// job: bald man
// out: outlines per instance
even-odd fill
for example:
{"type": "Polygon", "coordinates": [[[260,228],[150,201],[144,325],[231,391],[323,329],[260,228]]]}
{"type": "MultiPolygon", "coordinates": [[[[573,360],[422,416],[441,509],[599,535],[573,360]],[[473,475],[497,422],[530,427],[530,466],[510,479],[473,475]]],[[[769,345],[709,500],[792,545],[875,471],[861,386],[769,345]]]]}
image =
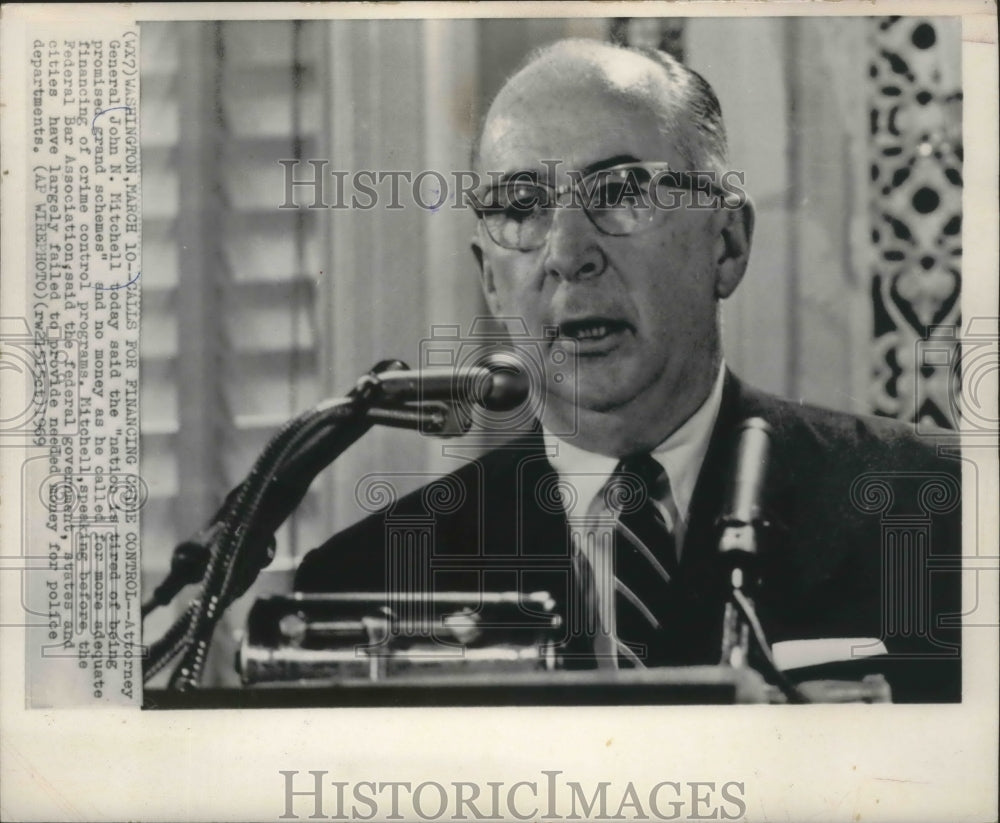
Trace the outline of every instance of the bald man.
{"type": "MultiPolygon", "coordinates": [[[[491,312],[526,320],[530,334],[542,338],[546,327],[561,330],[551,344],[576,360],[568,380],[549,384],[541,423],[551,431],[565,431],[579,420],[574,446],[612,457],[653,449],[686,421],[708,398],[720,372],[719,304],[735,290],[746,269],[753,226],[753,206],[745,197],[737,208],[655,208],[640,214],[641,223],[619,236],[606,235],[583,208],[541,209],[532,242],[506,243],[490,229],[505,217],[483,211],[473,246],[491,312]]],[[[721,178],[725,171],[725,140],[716,99],[704,81],[668,60],[658,65],[644,55],[584,41],[568,41],[549,49],[510,80],[490,107],[477,153],[479,173],[539,179],[550,169],[539,161],[556,158],[558,178],[546,182],[557,187],[569,184],[573,171],[594,171],[594,183],[613,179],[606,171],[641,162],[659,164],[671,170],[709,172],[721,178]],[[692,116],[691,111],[716,113],[715,119],[692,116]]]]}
{"type": "Polygon", "coordinates": [[[897,700],[959,700],[958,628],[947,628],[940,618],[959,611],[958,574],[930,577],[927,554],[958,554],[960,515],[957,461],[943,459],[904,424],[816,409],[766,395],[743,384],[725,367],[720,340],[719,304],[735,291],[746,271],[754,225],[753,201],[731,185],[721,107],[705,79],[664,53],[635,51],[593,41],[569,40],[545,48],[509,79],[490,106],[473,153],[482,185],[473,198],[478,220],[472,247],[490,312],[542,343],[537,428],[511,445],[485,455],[448,478],[463,489],[464,504],[435,512],[430,495],[418,492],[343,532],[305,558],[295,578],[298,591],[383,591],[390,587],[394,525],[420,517],[433,519],[433,552],[417,575],[431,590],[546,590],[553,595],[568,627],[560,645],[564,666],[615,669],[719,662],[728,576],[717,545],[740,427],[747,418],[763,418],[772,429],[773,457],[764,497],[769,528],[759,538],[757,611],[771,641],[861,638],[883,642],[891,655],[879,671],[891,673],[897,700]],[[923,524],[920,553],[903,557],[883,527],[888,512],[872,504],[871,488],[888,486],[896,502],[892,514],[909,513],[923,524]],[[947,490],[948,504],[926,507],[926,485],[947,490]],[[927,661],[917,673],[911,661],[927,661]]]}

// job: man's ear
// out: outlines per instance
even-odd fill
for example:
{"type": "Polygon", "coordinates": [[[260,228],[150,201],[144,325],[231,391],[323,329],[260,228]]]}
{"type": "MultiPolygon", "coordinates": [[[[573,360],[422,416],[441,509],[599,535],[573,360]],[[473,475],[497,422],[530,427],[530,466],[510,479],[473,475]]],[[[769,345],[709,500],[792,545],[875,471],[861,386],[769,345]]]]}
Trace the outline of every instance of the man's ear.
{"type": "Polygon", "coordinates": [[[719,212],[719,231],[716,244],[716,297],[721,300],[729,297],[735,290],[743,278],[748,263],[755,220],[755,212],[753,203],[748,196],[744,195],[743,203],[734,208],[723,205],[719,212]]]}
{"type": "Polygon", "coordinates": [[[471,249],[478,266],[483,292],[490,311],[495,315],[500,314],[499,303],[491,267],[484,254],[483,248],[478,235],[474,235],[471,241],[471,249]]]}

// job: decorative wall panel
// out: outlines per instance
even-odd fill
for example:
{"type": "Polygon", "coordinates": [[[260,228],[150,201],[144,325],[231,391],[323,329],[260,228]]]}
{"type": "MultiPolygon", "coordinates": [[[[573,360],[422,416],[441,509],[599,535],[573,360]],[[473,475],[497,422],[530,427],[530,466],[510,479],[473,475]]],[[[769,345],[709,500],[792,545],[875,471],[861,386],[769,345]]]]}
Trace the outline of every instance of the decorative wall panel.
{"type": "Polygon", "coordinates": [[[873,249],[871,278],[874,324],[872,404],[875,414],[916,422],[952,427],[949,396],[955,389],[953,367],[960,323],[962,191],[962,95],[956,53],[945,38],[958,36],[954,22],[919,18],[882,18],[871,21],[873,45],[870,67],[870,220],[873,249]],[[952,357],[936,357],[933,365],[921,353],[928,345],[951,350],[952,357]]]}

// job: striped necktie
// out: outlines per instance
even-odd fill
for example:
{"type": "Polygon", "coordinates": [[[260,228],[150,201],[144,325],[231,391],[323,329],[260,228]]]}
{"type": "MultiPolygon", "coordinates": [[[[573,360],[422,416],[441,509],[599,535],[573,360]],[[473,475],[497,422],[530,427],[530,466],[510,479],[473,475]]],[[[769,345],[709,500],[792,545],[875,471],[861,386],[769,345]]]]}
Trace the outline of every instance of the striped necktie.
{"type": "Polygon", "coordinates": [[[668,478],[662,466],[647,453],[621,461],[608,484],[606,500],[610,509],[618,514],[615,536],[614,566],[616,635],[619,663],[622,667],[641,667],[655,663],[666,625],[672,585],[678,566],[674,536],[653,500],[662,501],[668,511],[672,510],[668,478]]]}

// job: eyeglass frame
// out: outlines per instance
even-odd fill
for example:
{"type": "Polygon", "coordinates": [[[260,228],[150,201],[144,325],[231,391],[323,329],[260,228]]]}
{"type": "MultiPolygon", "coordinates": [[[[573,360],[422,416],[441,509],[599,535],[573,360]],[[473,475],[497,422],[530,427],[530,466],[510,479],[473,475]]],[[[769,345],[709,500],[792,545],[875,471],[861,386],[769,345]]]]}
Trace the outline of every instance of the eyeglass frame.
{"type": "MultiPolygon", "coordinates": [[[[520,185],[530,185],[538,189],[546,189],[551,193],[543,209],[552,210],[556,207],[566,207],[559,202],[567,193],[582,194],[581,187],[585,180],[625,172],[631,169],[642,169],[650,174],[649,193],[668,182],[671,187],[690,193],[703,191],[717,196],[725,208],[740,208],[746,201],[746,195],[739,192],[722,188],[705,175],[715,176],[715,172],[700,172],[692,173],[680,170],[673,170],[667,161],[646,161],[642,162],[628,162],[592,171],[585,175],[570,171],[571,181],[558,187],[536,178],[531,172],[524,171],[518,172],[501,182],[478,190],[487,193],[520,185]],[[731,206],[726,200],[733,195],[739,196],[739,202],[731,206]]],[[[491,241],[502,248],[515,251],[534,251],[545,246],[551,227],[551,222],[536,245],[526,246],[508,245],[497,240],[486,221],[486,214],[491,210],[483,204],[483,198],[474,191],[469,192],[472,208],[483,225],[491,241]]],[[[627,237],[640,233],[653,224],[652,213],[673,210],[661,204],[655,195],[651,195],[653,209],[649,220],[645,223],[637,223],[635,229],[619,233],[608,231],[600,226],[591,211],[592,204],[574,199],[571,205],[581,207],[591,224],[604,236],[627,237]]],[[[591,198],[597,190],[595,186],[590,192],[591,198]]]]}

